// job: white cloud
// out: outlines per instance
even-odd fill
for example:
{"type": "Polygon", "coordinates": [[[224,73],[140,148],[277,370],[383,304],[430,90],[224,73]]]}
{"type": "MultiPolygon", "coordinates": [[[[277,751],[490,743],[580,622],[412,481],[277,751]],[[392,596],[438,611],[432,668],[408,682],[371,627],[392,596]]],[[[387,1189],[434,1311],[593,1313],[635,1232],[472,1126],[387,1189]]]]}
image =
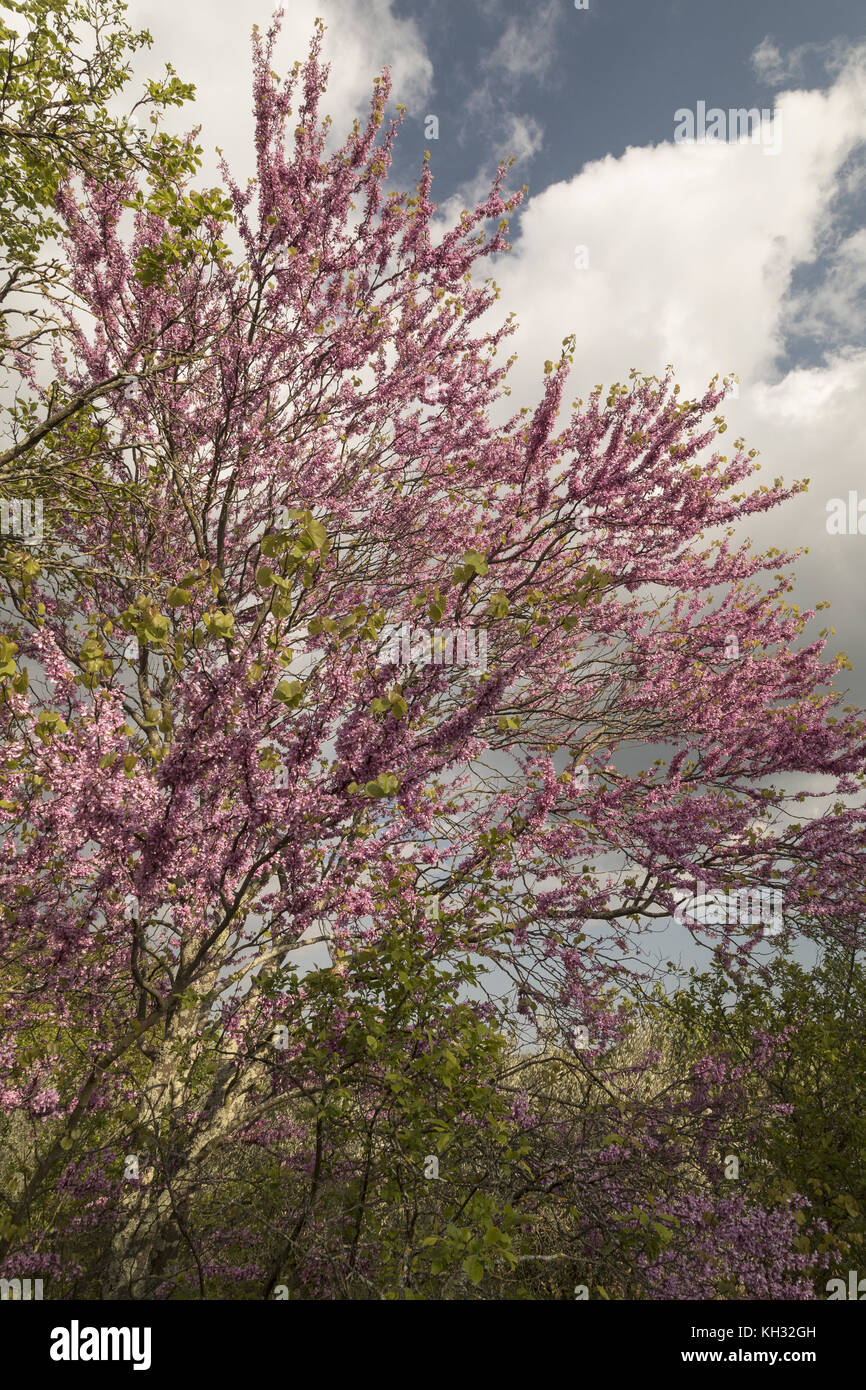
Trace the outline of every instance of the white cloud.
{"type": "Polygon", "coordinates": [[[807,57],[815,57],[822,62],[827,72],[835,73],[843,68],[851,49],[843,38],[820,43],[814,42],[805,43],[783,52],[769,34],[755,48],[751,56],[751,65],[756,77],[774,86],[803,76],[807,57]]]}
{"type": "Polygon", "coordinates": [[[517,164],[524,162],[533,156],[543,146],[543,127],[533,117],[524,115],[512,115],[507,119],[506,131],[503,141],[503,151],[513,156],[517,164]]]}
{"type": "Polygon", "coordinates": [[[757,77],[773,85],[795,75],[800,66],[799,57],[791,53],[784,57],[778,45],[767,35],[755,49],[751,56],[752,67],[757,77]]]}
{"type": "Polygon", "coordinates": [[[782,152],[772,156],[747,140],[736,144],[669,143],[638,148],[588,164],[572,179],[552,185],[532,198],[522,216],[516,249],[496,267],[504,305],[521,319],[519,381],[530,398],[537,392],[543,360],[556,354],[565,335],[577,333],[575,377],[581,389],[600,380],[624,379],[630,366],[657,373],[673,361],[688,392],[698,389],[716,372],[738,372],[745,396],[750,384],[772,378],[791,310],[789,298],[794,269],[809,262],[826,243],[834,222],[834,200],[845,162],[866,134],[866,60],[860,52],[827,92],[788,91],[776,99],[782,114],[782,152]],[[575,269],[575,247],[587,247],[588,269],[575,269]]]}
{"type": "Polygon", "coordinates": [[[823,366],[789,372],[777,382],[757,384],[741,402],[749,441],[760,447],[768,479],[782,473],[787,478],[809,478],[809,490],[790,501],[783,509],[750,521],[748,530],[756,544],[809,547],[798,565],[798,592],[793,596],[804,608],[829,598],[832,609],[813,625],[815,632],[826,623],[836,627],[836,636],[830,639],[830,651],[848,649],[854,659],[855,671],[846,681],[857,688],[860,703],[865,697],[861,574],[866,556],[866,537],[827,534],[827,502],[833,498],[847,499],[851,490],[866,498],[866,473],[863,462],[864,401],[866,397],[866,351],[850,355],[832,355],[823,366]]]}
{"type": "Polygon", "coordinates": [[[791,325],[800,335],[807,335],[822,343],[857,339],[864,331],[864,294],[866,290],[866,229],[862,228],[843,240],[833,253],[825,276],[816,289],[796,295],[791,304],[791,325]]]}
{"type": "Polygon", "coordinates": [[[533,9],[526,17],[512,17],[494,49],[484,60],[484,67],[504,74],[514,81],[543,78],[549,70],[557,53],[555,39],[560,17],[560,7],[552,1],[545,6],[533,9]]]}
{"type": "Polygon", "coordinates": [[[862,666],[862,585],[851,580],[866,560],[866,537],[831,537],[826,532],[826,501],[855,489],[866,498],[863,446],[866,363],[854,297],[865,281],[866,234],[839,235],[839,195],[856,184],[852,159],[866,136],[866,58],[860,50],[826,91],[787,91],[775,99],[784,119],[782,152],[770,156],[749,142],[725,145],[686,143],[637,148],[587,164],[573,179],[553,184],[531,198],[522,216],[514,250],[494,268],[502,293],[493,313],[516,312],[521,326],[508,348],[519,352],[506,412],[539,400],[545,359],[557,357],[563,337],[574,331],[578,348],[566,403],[599,382],[626,381],[630,367],[659,375],[672,362],[686,395],[703,390],[714,374],[738,373],[740,396],[723,407],[732,429],[760,451],[764,477],[811,478],[810,492],[741,528],[756,545],[809,546],[810,554],[801,561],[796,599],[803,607],[828,597],[839,634],[832,649],[844,646],[862,666]],[[790,327],[806,330],[824,349],[824,360],[807,369],[784,371],[782,352],[790,327]],[[792,292],[793,275],[805,266],[815,288],[792,292]],[[837,245],[823,279],[813,263],[837,245]],[[587,247],[588,269],[575,269],[575,247],[587,247]]]}
{"type": "MultiPolygon", "coordinates": [[[[200,123],[208,177],[218,177],[214,146],[222,147],[236,176],[246,177],[254,172],[253,122],[251,111],[252,81],[250,35],[255,22],[266,32],[276,7],[264,0],[187,0],[171,7],[162,0],[132,0],[129,11],[132,24],[150,29],[155,45],[136,62],[137,73],[152,75],[168,60],[183,79],[197,84],[196,103],[173,118],[172,125],[181,130],[200,123]]],[[[421,114],[432,85],[432,66],[414,21],[397,17],[391,0],[290,0],[286,8],[275,67],[282,74],[288,72],[295,60],[305,58],[318,15],[327,23],[323,58],[331,64],[331,75],[321,111],[332,116],[334,137],[341,141],[349,131],[354,118],[369,109],[373,77],[387,64],[392,67],[393,99],[405,103],[412,113],[421,114]]]]}

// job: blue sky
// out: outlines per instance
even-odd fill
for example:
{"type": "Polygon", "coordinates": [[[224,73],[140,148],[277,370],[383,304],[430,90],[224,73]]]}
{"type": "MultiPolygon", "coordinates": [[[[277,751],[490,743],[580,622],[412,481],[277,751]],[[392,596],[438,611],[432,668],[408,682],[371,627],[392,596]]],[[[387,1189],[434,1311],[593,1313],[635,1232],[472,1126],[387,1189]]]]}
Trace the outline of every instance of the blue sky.
{"type": "MultiPolygon", "coordinates": [[[[436,0],[435,5],[405,0],[392,6],[395,14],[416,24],[433,67],[430,110],[440,113],[440,140],[436,149],[440,191],[451,194],[460,183],[470,181],[491,150],[508,153],[508,118],[518,116],[537,124],[541,147],[521,167],[532,192],[577,173],[586,162],[671,138],[673,109],[705,99],[711,107],[772,107],[775,88],[770,71],[756,72],[749,57],[769,38],[787,58],[796,53],[798,70],[810,85],[823,79],[823,58],[866,38],[866,12],[858,0],[730,0],[722,5],[690,0],[589,0],[589,9],[577,11],[571,0],[529,4],[508,0],[436,0]]],[[[409,117],[401,171],[410,176],[409,150],[423,145],[423,122],[414,113],[409,117]]]]}

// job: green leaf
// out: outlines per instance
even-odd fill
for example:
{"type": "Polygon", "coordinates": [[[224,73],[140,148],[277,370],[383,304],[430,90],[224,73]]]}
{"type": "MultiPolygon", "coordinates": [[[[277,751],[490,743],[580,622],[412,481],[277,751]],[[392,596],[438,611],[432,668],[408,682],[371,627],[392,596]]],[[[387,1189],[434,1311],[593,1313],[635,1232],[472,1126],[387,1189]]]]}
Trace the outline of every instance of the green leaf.
{"type": "Polygon", "coordinates": [[[274,693],[276,699],[291,709],[297,708],[302,702],[304,690],[302,683],[296,680],[287,681],[282,679],[277,686],[274,693]]]}
{"type": "Polygon", "coordinates": [[[165,639],[169,631],[169,621],[167,617],[158,613],[149,614],[136,632],[140,640],[158,643],[165,639]]]}
{"type": "Polygon", "coordinates": [[[225,611],[217,611],[217,612],[205,614],[203,618],[203,622],[206,629],[212,636],[227,637],[231,632],[234,626],[234,615],[225,611]]]}
{"type": "Polygon", "coordinates": [[[326,545],[328,539],[327,534],[323,526],[314,519],[310,519],[306,525],[305,530],[316,549],[321,551],[326,545]]]}
{"type": "Polygon", "coordinates": [[[486,559],[480,552],[474,551],[468,551],[462,558],[462,562],[465,567],[474,571],[476,575],[485,576],[488,572],[488,565],[486,559]]]}
{"type": "Polygon", "coordinates": [[[68,727],[58,712],[51,710],[42,710],[36,722],[36,732],[45,742],[54,733],[61,733],[68,732],[68,727]]]}

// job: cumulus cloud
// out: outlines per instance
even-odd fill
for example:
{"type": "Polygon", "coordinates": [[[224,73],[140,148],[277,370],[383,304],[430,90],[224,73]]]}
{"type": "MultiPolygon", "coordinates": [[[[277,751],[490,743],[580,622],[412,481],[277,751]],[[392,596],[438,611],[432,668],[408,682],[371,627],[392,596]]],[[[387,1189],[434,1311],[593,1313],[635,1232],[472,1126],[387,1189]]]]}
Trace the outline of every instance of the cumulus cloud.
{"type": "Polygon", "coordinates": [[[750,520],[747,532],[756,545],[807,546],[796,597],[805,607],[826,596],[833,604],[833,618],[858,668],[866,666],[859,630],[860,585],[851,585],[852,549],[866,539],[826,534],[826,501],[856,488],[866,497],[862,429],[866,364],[858,302],[866,277],[866,233],[843,230],[844,194],[859,184],[854,171],[866,137],[866,55],[855,51],[827,90],[788,90],[775,99],[782,117],[783,145],[775,156],[748,141],[726,144],[665,142],[591,162],[573,177],[534,194],[521,216],[514,249],[494,271],[502,292],[497,311],[515,311],[520,320],[509,410],[539,399],[545,359],[557,357],[564,336],[576,333],[577,347],[569,397],[586,394],[596,382],[626,381],[630,367],[660,375],[671,362],[687,395],[701,391],[715,373],[740,375],[739,397],[724,404],[730,427],[760,451],[766,474],[811,479],[810,491],[769,516],[750,520]],[[808,333],[815,363],[790,370],[785,361],[790,332],[808,333]],[[805,270],[808,283],[794,289],[805,270]]]}
{"type": "MultiPolygon", "coordinates": [[[[266,0],[184,0],[183,4],[168,7],[163,0],[130,0],[130,22],[149,29],[155,40],[153,49],[138,60],[137,71],[152,74],[160,62],[170,61],[184,79],[196,83],[196,104],[173,119],[178,129],[201,123],[207,173],[216,177],[215,145],[224,151],[234,172],[244,177],[254,172],[253,125],[249,94],[251,87],[250,34],[255,23],[264,31],[269,27],[276,6],[266,0]]],[[[349,132],[353,119],[368,109],[374,76],[386,65],[391,65],[395,95],[412,110],[426,102],[432,83],[432,65],[415,22],[396,15],[393,0],[291,0],[286,7],[276,66],[282,74],[307,53],[317,15],[327,24],[323,57],[331,64],[331,74],[323,111],[333,118],[334,139],[341,139],[349,132]]]]}
{"type": "MultiPolygon", "coordinates": [[[[625,374],[631,365],[657,373],[672,361],[684,378],[684,389],[695,390],[717,371],[737,371],[744,385],[771,378],[789,326],[791,281],[797,267],[810,263],[826,242],[834,223],[839,180],[866,133],[866,61],[860,52],[828,91],[789,91],[776,99],[783,132],[781,152],[773,156],[752,142],[723,143],[669,142],[649,147],[630,147],[620,158],[610,156],[586,165],[573,179],[553,184],[532,198],[522,216],[515,251],[497,268],[505,305],[516,310],[522,322],[521,345],[524,363],[540,363],[555,353],[564,336],[577,332],[576,374],[582,386],[625,374]]],[[[858,242],[851,245],[845,266],[858,266],[858,242]]],[[[807,312],[821,312],[817,299],[807,312]]]]}

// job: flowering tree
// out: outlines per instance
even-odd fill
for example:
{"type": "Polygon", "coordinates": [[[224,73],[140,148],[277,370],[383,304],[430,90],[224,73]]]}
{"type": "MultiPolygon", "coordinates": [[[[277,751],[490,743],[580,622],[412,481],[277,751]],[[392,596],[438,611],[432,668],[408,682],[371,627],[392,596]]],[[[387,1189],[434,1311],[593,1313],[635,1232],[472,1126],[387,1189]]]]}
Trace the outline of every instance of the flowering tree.
{"type": "MultiPolygon", "coordinates": [[[[88,180],[57,195],[73,287],[88,316],[69,309],[70,354],[53,359],[62,393],[79,400],[96,381],[118,383],[45,434],[44,446],[73,479],[83,446],[97,463],[87,506],[56,516],[39,552],[8,567],[2,659],[4,837],[0,865],[3,1039],[10,1173],[0,1257],[35,1260],[62,1212],[66,1242],[98,1227],[103,1250],[91,1271],[56,1256],[55,1274],[110,1299],[212,1291],[240,1281],[270,1293],[304,1236],[308,1278],[345,1292],[345,1261],[321,1254],[334,1234],[358,1278],[393,1246],[393,1288],[411,1290],[415,1238],[430,1243],[436,1269],[484,1278],[485,1251],[446,1213],[448,1236],[418,1225],[364,1245],[365,1200],[385,1118],[402,1170],[420,1180],[438,1132],[446,1153],[509,1173],[532,1149],[521,1108],[503,1111],[494,1005],[464,1001],[485,960],[510,977],[527,1028],[537,1014],[591,1071],[620,1035],[622,993],[641,983],[640,940],[694,888],[784,890],[785,931],[834,931],[863,901],[858,814],[844,801],[795,823],[781,779],[821,772],[846,796],[861,785],[863,723],[829,687],[846,658],[822,659],[823,639],[796,645],[811,614],[786,607],[791,555],[759,555],[733,540],[733,523],[782,503],[802,484],[745,490],[755,453],[720,454],[722,386],[683,402],[671,380],[639,377],[563,408],[574,341],[547,365],[541,403],[496,424],[510,364],[499,357],[514,326],[492,323],[497,287],[478,270],[501,250],[520,195],[505,195],[503,165],[487,200],[438,237],[427,162],[412,197],[385,187],[398,121],[387,121],[388,75],[376,80],[369,119],[329,153],[319,35],[284,85],[270,71],[277,26],[254,42],[257,181],[201,195],[176,165],[146,186],[88,180]],[[403,627],[485,637],[486,664],[446,661],[433,640],[396,649],[385,635],[403,627]],[[264,1265],[250,1254],[266,1204],[282,1234],[264,1265]],[[325,1232],[325,1173],[352,1192],[325,1232]],[[236,1183],[228,1232],[217,1221],[220,1172],[236,1183]]],[[[788,1215],[766,1217],[728,1200],[721,1219],[754,1252],[765,1227],[770,1262],[750,1296],[801,1286],[788,1215]]],[[[689,1296],[695,1251],[673,1267],[660,1232],[634,1263],[650,1296],[689,1296]]],[[[724,1086],[726,1062],[709,1058],[675,1098],[652,1103],[649,1135],[707,1108],[697,1083],[724,1086]]],[[[688,925],[742,971],[768,923],[706,919],[688,925]]],[[[513,1185],[471,1218],[512,1267],[513,1185]]],[[[581,1155],[606,1180],[612,1148],[597,1131],[581,1155]]],[[[687,1225],[706,1199],[684,1194],[672,1216],[687,1225]]],[[[610,1068],[604,1084],[634,1083],[610,1068]]]]}
{"type": "MultiPolygon", "coordinates": [[[[141,122],[169,106],[179,106],[192,97],[195,88],[180,81],[169,64],[163,81],[150,79],[127,116],[111,108],[129,78],[131,55],[152,42],[148,31],[134,31],[127,24],[123,0],[7,0],[0,24],[0,378],[15,399],[3,413],[0,449],[0,563],[14,578],[16,542],[30,545],[41,541],[45,512],[79,510],[92,498],[90,484],[96,481],[99,498],[109,484],[96,465],[96,480],[89,473],[91,435],[85,430],[78,435],[79,452],[74,473],[53,457],[48,445],[54,428],[77,419],[91,401],[118,387],[123,376],[88,381],[83,391],[65,395],[57,380],[38,402],[18,389],[20,383],[37,381],[46,349],[64,337],[63,306],[70,293],[68,260],[56,254],[55,240],[62,230],[55,209],[58,187],[75,176],[106,184],[127,177],[131,169],[166,180],[194,173],[200,152],[190,139],[178,139],[163,131],[147,133],[141,122]]],[[[195,240],[199,218],[196,208],[174,205],[173,218],[195,240]]]]}

